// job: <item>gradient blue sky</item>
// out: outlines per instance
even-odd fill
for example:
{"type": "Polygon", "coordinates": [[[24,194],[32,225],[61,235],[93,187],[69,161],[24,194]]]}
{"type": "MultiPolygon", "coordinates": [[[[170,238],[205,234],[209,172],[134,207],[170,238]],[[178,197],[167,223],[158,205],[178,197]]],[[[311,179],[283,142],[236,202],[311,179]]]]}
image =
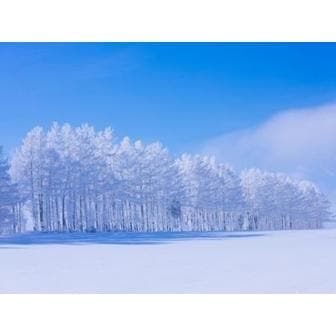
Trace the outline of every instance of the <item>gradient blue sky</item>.
{"type": "Polygon", "coordinates": [[[128,135],[133,139],[142,138],[145,142],[160,140],[174,152],[192,151],[211,139],[226,133],[259,125],[277,112],[290,108],[307,107],[335,101],[336,97],[336,44],[200,44],[169,44],[165,43],[121,44],[64,44],[10,44],[0,43],[0,141],[8,152],[19,144],[25,133],[35,125],[48,126],[54,121],[76,124],[87,122],[99,128],[112,125],[119,137],[128,135]]]}

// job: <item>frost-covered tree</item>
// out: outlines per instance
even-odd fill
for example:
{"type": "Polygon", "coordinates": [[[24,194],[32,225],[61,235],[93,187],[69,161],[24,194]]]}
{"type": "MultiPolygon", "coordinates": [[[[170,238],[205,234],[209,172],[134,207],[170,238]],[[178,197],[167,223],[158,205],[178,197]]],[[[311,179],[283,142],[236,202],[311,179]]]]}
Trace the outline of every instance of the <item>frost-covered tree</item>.
{"type": "Polygon", "coordinates": [[[186,192],[186,203],[187,207],[189,228],[200,230],[233,230],[242,228],[242,217],[244,206],[244,202],[242,190],[239,177],[230,167],[219,163],[213,158],[198,156],[183,155],[178,162],[186,192]]]}
{"type": "Polygon", "coordinates": [[[11,180],[9,173],[9,167],[8,160],[4,156],[2,148],[0,146],[0,232],[18,232],[22,230],[21,225],[22,224],[20,214],[20,198],[18,192],[17,187],[11,180]]]}
{"type": "Polygon", "coordinates": [[[328,217],[329,203],[326,198],[313,183],[304,181],[296,181],[285,175],[266,172],[256,169],[251,169],[242,172],[241,177],[242,184],[247,205],[249,228],[251,230],[286,229],[321,228],[322,224],[328,217]]]}
{"type": "Polygon", "coordinates": [[[328,201],[313,183],[296,181],[285,175],[265,172],[255,169],[244,171],[239,175],[233,169],[211,157],[185,154],[176,159],[160,143],[144,144],[140,141],[133,142],[127,137],[117,144],[110,128],[97,132],[93,127],[86,125],[76,127],[54,124],[47,132],[38,127],[29,132],[11,160],[11,176],[18,186],[19,193],[25,200],[25,207],[32,221],[34,229],[38,231],[84,231],[88,232],[105,231],[133,231],[137,232],[170,231],[257,230],[311,228],[319,228],[328,215],[328,201]]]}
{"type": "Polygon", "coordinates": [[[37,127],[28,133],[22,144],[21,149],[15,153],[11,168],[11,174],[19,186],[20,193],[28,200],[35,230],[43,229],[45,216],[44,215],[43,191],[44,191],[47,170],[46,141],[42,128],[37,127]]]}

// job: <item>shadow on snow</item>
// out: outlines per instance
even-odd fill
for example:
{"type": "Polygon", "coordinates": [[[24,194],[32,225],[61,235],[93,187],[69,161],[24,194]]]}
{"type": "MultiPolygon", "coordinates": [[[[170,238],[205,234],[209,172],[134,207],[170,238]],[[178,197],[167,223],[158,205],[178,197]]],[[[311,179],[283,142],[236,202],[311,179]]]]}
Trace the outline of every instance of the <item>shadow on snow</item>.
{"type": "Polygon", "coordinates": [[[2,236],[0,236],[0,248],[9,248],[8,245],[46,245],[50,244],[63,245],[105,244],[106,245],[148,245],[165,244],[178,241],[209,240],[219,240],[239,238],[251,238],[264,236],[264,234],[247,232],[168,232],[146,233],[137,233],[115,232],[113,233],[30,233],[2,236]]]}

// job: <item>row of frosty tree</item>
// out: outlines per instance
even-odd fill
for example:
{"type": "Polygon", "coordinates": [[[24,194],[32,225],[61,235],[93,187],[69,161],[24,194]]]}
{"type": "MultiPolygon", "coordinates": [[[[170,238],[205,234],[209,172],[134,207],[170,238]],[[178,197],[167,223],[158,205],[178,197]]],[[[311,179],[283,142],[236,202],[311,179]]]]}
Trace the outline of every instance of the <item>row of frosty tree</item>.
{"type": "Polygon", "coordinates": [[[12,157],[10,167],[10,180],[6,161],[2,158],[0,166],[0,201],[1,231],[24,231],[25,223],[29,220],[36,231],[84,231],[88,232],[103,231],[133,231],[137,232],[158,231],[263,230],[319,228],[328,215],[328,201],[315,185],[306,181],[296,181],[285,175],[265,172],[255,169],[245,170],[239,176],[229,167],[209,157],[185,155],[177,159],[172,158],[166,149],[159,143],[145,145],[138,141],[133,143],[127,138],[116,144],[111,129],[97,132],[87,124],[73,129],[69,124],[61,125],[55,124],[47,132],[38,127],[29,132],[21,146],[12,157]]]}

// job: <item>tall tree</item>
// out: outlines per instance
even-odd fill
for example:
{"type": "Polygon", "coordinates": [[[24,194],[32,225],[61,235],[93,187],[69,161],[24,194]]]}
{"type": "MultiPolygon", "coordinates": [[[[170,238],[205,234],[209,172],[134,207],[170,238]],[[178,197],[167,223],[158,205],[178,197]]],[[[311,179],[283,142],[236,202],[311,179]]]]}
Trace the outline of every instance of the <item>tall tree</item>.
{"type": "Polygon", "coordinates": [[[18,192],[17,187],[11,180],[9,173],[9,167],[8,160],[4,156],[3,151],[1,146],[0,148],[0,232],[14,232],[21,231],[21,227],[20,208],[20,198],[18,192]]]}

